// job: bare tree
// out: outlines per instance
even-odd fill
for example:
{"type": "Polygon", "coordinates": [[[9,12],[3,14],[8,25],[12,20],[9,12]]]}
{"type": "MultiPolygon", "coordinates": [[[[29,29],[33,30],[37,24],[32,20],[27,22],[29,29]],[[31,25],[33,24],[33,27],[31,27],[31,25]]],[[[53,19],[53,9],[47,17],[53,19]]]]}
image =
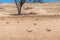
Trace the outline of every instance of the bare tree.
{"type": "Polygon", "coordinates": [[[21,15],[21,9],[23,5],[25,2],[25,0],[15,0],[15,3],[17,7],[18,13],[18,15],[21,15]]]}

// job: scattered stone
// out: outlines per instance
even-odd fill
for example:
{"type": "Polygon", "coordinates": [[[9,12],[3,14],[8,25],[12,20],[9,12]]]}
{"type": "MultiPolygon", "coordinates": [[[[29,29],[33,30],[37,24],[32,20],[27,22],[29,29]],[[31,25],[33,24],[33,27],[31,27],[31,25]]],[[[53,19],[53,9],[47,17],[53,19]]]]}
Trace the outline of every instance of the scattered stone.
{"type": "Polygon", "coordinates": [[[51,30],[52,29],[47,29],[45,30],[50,32],[51,30]]]}
{"type": "Polygon", "coordinates": [[[5,19],[0,19],[3,20],[5,19]]]}
{"type": "Polygon", "coordinates": [[[9,24],[9,22],[5,22],[8,24],[9,24]]]}
{"type": "Polygon", "coordinates": [[[2,7],[0,7],[0,9],[5,9],[2,7]]]}
{"type": "Polygon", "coordinates": [[[28,13],[30,14],[35,15],[38,13],[32,12],[28,13]]]}
{"type": "Polygon", "coordinates": [[[36,25],[38,24],[34,23],[32,24],[36,25]]]}
{"type": "Polygon", "coordinates": [[[32,32],[32,30],[25,30],[28,32],[32,32]]]}
{"type": "Polygon", "coordinates": [[[19,21],[16,22],[19,23],[19,21]]]}
{"type": "Polygon", "coordinates": [[[37,20],[39,19],[34,19],[37,20]]]}

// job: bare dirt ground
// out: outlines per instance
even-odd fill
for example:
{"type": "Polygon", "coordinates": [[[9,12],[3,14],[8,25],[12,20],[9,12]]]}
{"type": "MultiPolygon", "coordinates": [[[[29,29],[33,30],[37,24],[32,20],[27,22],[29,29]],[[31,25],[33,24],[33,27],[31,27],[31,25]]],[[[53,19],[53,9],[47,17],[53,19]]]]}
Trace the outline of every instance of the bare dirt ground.
{"type": "Polygon", "coordinates": [[[21,16],[15,15],[8,15],[11,14],[17,14],[17,10],[15,4],[8,4],[10,5],[5,4],[1,5],[3,4],[0,4],[0,40],[60,40],[60,3],[38,3],[32,4],[34,3],[28,4],[27,3],[25,4],[24,5],[22,9],[22,14],[28,13],[28,15],[19,15],[21,16]],[[31,5],[32,6],[27,6],[27,5],[31,5]]]}

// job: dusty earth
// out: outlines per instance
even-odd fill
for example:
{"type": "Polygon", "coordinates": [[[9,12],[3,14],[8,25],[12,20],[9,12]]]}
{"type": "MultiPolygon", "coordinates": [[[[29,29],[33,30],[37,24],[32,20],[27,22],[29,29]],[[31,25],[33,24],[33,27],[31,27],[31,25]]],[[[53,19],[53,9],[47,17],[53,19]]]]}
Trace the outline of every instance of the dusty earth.
{"type": "Polygon", "coordinates": [[[60,3],[36,3],[32,4],[34,3],[29,4],[31,3],[27,4],[28,3],[24,4],[23,8],[22,9],[22,14],[24,14],[19,16],[17,15],[11,15],[13,14],[17,14],[17,10],[15,4],[7,4],[9,5],[5,4],[0,4],[0,40],[60,40],[60,3]],[[28,6],[28,5],[32,5],[33,6],[28,6]]]}

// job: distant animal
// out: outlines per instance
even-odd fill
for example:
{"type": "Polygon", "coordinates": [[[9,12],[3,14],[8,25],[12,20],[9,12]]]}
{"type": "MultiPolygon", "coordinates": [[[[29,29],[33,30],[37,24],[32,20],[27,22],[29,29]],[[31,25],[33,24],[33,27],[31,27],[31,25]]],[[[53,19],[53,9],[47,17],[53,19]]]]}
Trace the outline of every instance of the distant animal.
{"type": "Polygon", "coordinates": [[[25,0],[15,0],[15,3],[17,7],[18,11],[18,15],[21,15],[21,9],[23,5],[25,2],[25,0]]]}

